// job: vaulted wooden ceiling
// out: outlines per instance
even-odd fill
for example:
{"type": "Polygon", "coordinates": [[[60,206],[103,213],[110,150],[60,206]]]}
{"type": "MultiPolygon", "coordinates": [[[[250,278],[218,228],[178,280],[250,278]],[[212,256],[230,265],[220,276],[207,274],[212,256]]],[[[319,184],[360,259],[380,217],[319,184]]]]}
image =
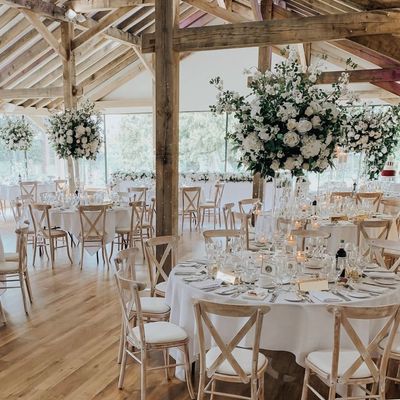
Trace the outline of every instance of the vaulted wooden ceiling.
{"type": "MultiPolygon", "coordinates": [[[[11,104],[29,109],[51,109],[63,107],[63,73],[62,60],[65,55],[60,42],[60,21],[69,20],[66,11],[71,9],[78,13],[75,23],[75,38],[73,45],[76,63],[76,90],[78,95],[89,97],[94,101],[99,101],[117,88],[147,69],[152,75],[152,56],[141,52],[141,35],[153,33],[154,29],[154,2],[163,0],[73,0],[65,2],[34,0],[0,0],[0,107],[11,104]]],[[[367,68],[376,68],[367,72],[363,70],[352,72],[352,82],[372,82],[376,90],[376,96],[394,102],[400,94],[400,37],[400,21],[398,32],[390,28],[371,32],[367,13],[365,18],[357,23],[360,29],[369,33],[356,36],[348,29],[348,37],[337,40],[298,44],[299,59],[306,65],[310,62],[311,55],[325,53],[333,64],[344,68],[346,58],[352,55],[365,61],[367,68]]],[[[180,28],[193,28],[208,25],[214,20],[235,23],[262,20],[258,0],[186,0],[180,3],[180,28]]],[[[282,20],[301,17],[308,17],[331,14],[349,14],[347,19],[352,20],[354,13],[372,10],[400,7],[400,0],[289,0],[275,2],[272,13],[273,19],[282,20]]],[[[335,79],[335,73],[325,73],[320,82],[328,83],[335,79]]],[[[395,25],[400,11],[393,9],[395,25]]],[[[187,57],[189,53],[181,53],[181,57],[187,57]]],[[[279,52],[279,45],[273,48],[279,52]]]]}

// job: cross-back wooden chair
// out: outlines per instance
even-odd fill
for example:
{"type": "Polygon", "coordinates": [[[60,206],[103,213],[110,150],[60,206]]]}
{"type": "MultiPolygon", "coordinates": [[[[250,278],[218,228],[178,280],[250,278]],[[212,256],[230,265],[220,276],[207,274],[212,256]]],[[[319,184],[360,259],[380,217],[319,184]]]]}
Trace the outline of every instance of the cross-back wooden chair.
{"type": "Polygon", "coordinates": [[[27,203],[30,198],[29,202],[34,203],[36,203],[38,199],[38,185],[37,181],[21,181],[20,183],[21,199],[25,200],[27,203]]]}
{"type": "Polygon", "coordinates": [[[353,192],[345,191],[335,191],[330,194],[330,202],[332,203],[335,199],[336,198],[346,198],[353,197],[353,192]]]}
{"type": "Polygon", "coordinates": [[[374,207],[374,211],[378,211],[382,197],[383,196],[382,192],[359,192],[357,193],[356,194],[356,203],[359,204],[363,204],[364,201],[371,201],[374,207]]]}
{"type": "Polygon", "coordinates": [[[227,203],[225,204],[224,204],[222,209],[223,213],[225,229],[235,229],[235,222],[234,218],[233,211],[235,204],[233,203],[227,203]]]}
{"type": "Polygon", "coordinates": [[[190,231],[192,231],[192,221],[194,224],[196,230],[199,226],[200,212],[200,205],[201,187],[184,187],[181,189],[182,201],[182,214],[181,229],[183,233],[183,230],[185,217],[189,218],[190,227],[190,231]]]}
{"type": "Polygon", "coordinates": [[[130,201],[143,201],[147,206],[147,196],[148,188],[146,187],[129,187],[128,190],[130,201]]]}
{"type": "Polygon", "coordinates": [[[14,219],[17,226],[21,226],[21,224],[28,225],[27,230],[28,228],[27,237],[27,244],[34,246],[35,234],[34,230],[30,226],[29,216],[30,214],[28,206],[23,204],[20,198],[17,197],[15,200],[11,200],[10,203],[11,208],[14,219]]]}
{"type": "Polygon", "coordinates": [[[173,368],[179,365],[183,365],[185,369],[187,387],[191,399],[195,399],[191,379],[191,368],[188,349],[189,339],[188,335],[182,328],[167,321],[160,321],[144,323],[144,317],[142,304],[143,298],[140,297],[140,292],[144,290],[146,286],[144,283],[134,281],[123,277],[117,272],[115,275],[123,319],[123,330],[124,334],[123,343],[123,350],[118,384],[118,388],[123,389],[127,357],[129,356],[140,365],[141,371],[141,400],[146,400],[146,393],[147,373],[150,371],[164,369],[168,378],[168,371],[173,368]],[[153,351],[161,351],[164,355],[164,365],[153,367],[149,367],[149,353],[153,351]],[[182,364],[169,364],[169,350],[173,348],[178,349],[183,353],[184,361],[182,364]],[[135,322],[136,326],[132,325],[131,310],[135,309],[135,322]],[[131,350],[132,347],[138,351],[131,350]]]}
{"type": "Polygon", "coordinates": [[[399,215],[400,211],[400,200],[398,199],[388,199],[382,198],[380,203],[381,209],[382,212],[386,214],[390,214],[396,217],[399,215]]]}
{"type": "MultiPolygon", "coordinates": [[[[129,203],[131,209],[130,214],[130,221],[129,226],[123,227],[117,227],[115,231],[116,233],[117,246],[118,250],[125,248],[131,247],[135,247],[136,242],[139,241],[141,242],[143,257],[144,255],[143,235],[141,233],[141,227],[143,222],[144,216],[146,210],[145,205],[143,201],[134,201],[129,203]]],[[[110,259],[113,252],[114,241],[112,244],[110,259]]]]}
{"type": "Polygon", "coordinates": [[[260,339],[264,315],[270,311],[270,307],[263,305],[247,305],[215,303],[199,299],[194,305],[200,353],[200,376],[198,394],[198,400],[202,400],[206,394],[221,396],[255,400],[264,400],[264,375],[268,362],[267,358],[259,352],[260,339]],[[209,316],[215,316],[231,318],[239,318],[245,321],[237,332],[233,332],[229,341],[222,338],[209,316]],[[217,381],[236,383],[250,384],[251,390],[251,397],[238,396],[234,394],[218,392],[216,386],[217,381]],[[253,333],[250,349],[238,347],[242,339],[247,335],[251,335],[253,333]],[[207,351],[206,332],[210,334],[212,339],[216,344],[207,351]],[[206,385],[206,378],[210,379],[206,385]]]}
{"type": "Polygon", "coordinates": [[[46,204],[30,204],[29,208],[33,224],[34,234],[34,245],[33,264],[35,264],[37,248],[43,246],[47,255],[47,245],[50,249],[50,258],[52,269],[54,269],[55,263],[55,252],[57,249],[65,247],[67,251],[67,254],[71,264],[73,263],[70,253],[68,238],[68,233],[62,229],[54,227],[51,223],[50,215],[49,211],[52,207],[46,204]]]}
{"type": "Polygon", "coordinates": [[[0,283],[5,283],[8,289],[20,288],[22,294],[24,309],[28,316],[27,297],[32,304],[32,294],[27,265],[27,228],[16,229],[18,250],[18,261],[7,261],[7,260],[0,262],[0,283]]]}
{"type": "MultiPolygon", "coordinates": [[[[400,332],[398,331],[395,337],[388,356],[389,360],[392,360],[397,363],[397,375],[393,376],[389,375],[389,366],[384,372],[384,376],[383,378],[386,385],[386,381],[392,381],[399,385],[400,381],[400,332]]],[[[380,342],[378,350],[381,358],[387,348],[389,337],[386,337],[380,342]]],[[[379,360],[379,364],[380,362],[382,360],[379,360]]]]}
{"type": "Polygon", "coordinates": [[[321,230],[296,229],[295,229],[290,232],[290,235],[294,236],[296,238],[300,239],[300,243],[301,243],[299,251],[300,250],[304,250],[305,246],[305,243],[306,239],[312,238],[319,239],[328,239],[332,235],[329,233],[325,232],[321,230]]]}
{"type": "MultiPolygon", "coordinates": [[[[166,304],[164,299],[160,297],[149,297],[141,297],[141,306],[142,316],[147,322],[152,321],[169,321],[170,307],[166,304]]],[[[121,250],[114,259],[116,273],[128,280],[137,281],[136,260],[139,250],[133,247],[127,249],[121,250]]],[[[121,363],[122,358],[125,333],[122,317],[121,333],[120,344],[118,356],[118,363],[121,363]]],[[[132,326],[136,326],[137,315],[136,314],[136,308],[134,307],[129,311],[130,313],[129,319],[132,323],[132,326]]]]}
{"type": "Polygon", "coordinates": [[[161,236],[147,239],[144,243],[148,269],[149,279],[151,286],[151,296],[157,295],[155,296],[165,297],[166,288],[168,279],[168,275],[165,269],[166,261],[170,260],[172,268],[176,265],[177,257],[178,237],[174,236],[161,236]],[[162,253],[161,258],[157,260],[157,248],[159,248],[162,253]]]}
{"type": "Polygon", "coordinates": [[[67,180],[65,179],[55,179],[54,182],[55,188],[55,192],[61,192],[65,190],[66,190],[67,186],[67,180]]]}
{"type": "Polygon", "coordinates": [[[333,314],[334,322],[334,334],[333,349],[317,351],[312,352],[306,356],[304,381],[301,400],[307,400],[309,389],[320,399],[324,399],[310,383],[310,375],[315,375],[329,387],[329,400],[337,399],[336,390],[338,385],[347,385],[348,389],[347,396],[340,397],[346,399],[385,399],[385,373],[391,348],[400,320],[399,305],[387,305],[389,306],[366,307],[328,306],[327,310],[333,314]],[[369,338],[367,343],[359,336],[350,320],[363,321],[382,321],[383,325],[373,339],[369,338]],[[375,361],[374,357],[381,342],[386,336],[388,340],[380,364],[375,361]],[[341,345],[341,334],[343,330],[351,342],[351,349],[347,344],[345,350],[341,345]],[[351,395],[353,386],[363,389],[364,394],[351,395]],[[373,385],[370,391],[367,385],[373,385]],[[378,386],[380,391],[375,393],[378,386]]]}
{"type": "Polygon", "coordinates": [[[254,211],[255,211],[257,206],[260,202],[260,199],[258,198],[251,198],[249,199],[243,199],[238,202],[239,207],[239,211],[242,213],[252,215],[254,211]]]}
{"type": "Polygon", "coordinates": [[[208,220],[210,223],[210,216],[213,215],[214,229],[216,228],[217,218],[218,217],[219,226],[221,227],[221,203],[224,190],[225,186],[225,183],[217,182],[214,187],[214,192],[213,199],[200,204],[199,208],[202,216],[202,220],[201,224],[204,225],[205,214],[208,213],[208,220]]]}
{"type": "Polygon", "coordinates": [[[399,241],[380,239],[373,239],[368,241],[369,248],[369,252],[371,261],[376,261],[380,267],[384,268],[397,273],[400,266],[400,245],[399,241]],[[385,259],[386,254],[390,258],[395,260],[391,265],[387,265],[385,259]]]}
{"type": "Polygon", "coordinates": [[[370,251],[368,244],[369,241],[373,239],[387,239],[391,228],[392,222],[391,220],[383,219],[375,219],[373,220],[363,220],[358,223],[358,244],[359,246],[363,245],[362,240],[367,244],[366,248],[363,252],[363,256],[368,256],[370,251]]]}
{"type": "Polygon", "coordinates": [[[107,239],[106,224],[107,210],[110,206],[108,203],[103,205],[94,205],[80,206],[79,211],[81,230],[79,240],[81,244],[81,251],[80,268],[83,269],[84,253],[84,247],[96,247],[101,246],[103,262],[109,269],[109,260],[107,254],[107,239]]]}

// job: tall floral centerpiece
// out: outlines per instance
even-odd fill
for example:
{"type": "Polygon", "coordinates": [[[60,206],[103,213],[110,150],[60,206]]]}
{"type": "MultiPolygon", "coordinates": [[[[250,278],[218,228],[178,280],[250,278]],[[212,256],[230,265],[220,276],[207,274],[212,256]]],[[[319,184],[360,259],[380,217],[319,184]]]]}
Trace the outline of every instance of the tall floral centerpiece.
{"type": "Polygon", "coordinates": [[[4,124],[0,127],[0,137],[4,143],[7,149],[13,152],[21,151],[24,153],[25,175],[26,179],[28,176],[28,172],[27,151],[31,148],[34,136],[34,132],[31,127],[29,123],[23,118],[13,117],[14,118],[7,117],[4,124]]]}
{"type": "Polygon", "coordinates": [[[209,108],[217,114],[227,111],[233,113],[237,121],[234,131],[228,135],[240,152],[240,164],[253,173],[259,172],[263,178],[274,177],[276,171],[281,169],[288,170],[294,176],[300,176],[306,171],[322,172],[332,165],[341,124],[342,115],[338,102],[347,92],[348,77],[345,73],[329,90],[320,88],[316,83],[321,72],[319,65],[310,66],[305,74],[298,62],[296,52],[290,50],[287,59],[276,66],[274,71],[262,73],[258,71],[252,75],[249,83],[250,91],[249,95],[242,95],[234,91],[224,90],[221,78],[217,77],[210,82],[218,89],[217,103],[209,108]]]}
{"type": "Polygon", "coordinates": [[[383,168],[389,155],[393,154],[394,150],[398,147],[400,138],[400,106],[380,107],[369,106],[364,104],[350,109],[345,113],[345,122],[342,126],[341,144],[349,151],[362,154],[364,157],[364,169],[367,176],[371,179],[376,179],[383,168]]]}
{"type": "MultiPolygon", "coordinates": [[[[53,114],[49,119],[48,135],[54,149],[59,158],[64,159],[72,158],[76,161],[80,159],[95,160],[103,142],[103,138],[101,124],[101,117],[99,113],[94,110],[94,103],[85,100],[77,109],[71,110],[67,109],[61,113],[53,114]]],[[[75,179],[70,180],[70,190],[72,193],[75,189],[75,179]]],[[[79,167],[75,161],[75,175],[79,181],[79,167]]]]}

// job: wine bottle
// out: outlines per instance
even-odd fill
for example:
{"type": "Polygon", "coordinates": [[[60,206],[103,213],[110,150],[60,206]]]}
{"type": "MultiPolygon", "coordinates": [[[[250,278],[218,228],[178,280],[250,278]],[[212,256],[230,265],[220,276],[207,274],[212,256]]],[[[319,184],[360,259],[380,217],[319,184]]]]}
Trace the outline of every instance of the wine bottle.
{"type": "Polygon", "coordinates": [[[336,253],[336,270],[338,271],[342,271],[343,274],[344,272],[346,267],[347,261],[347,254],[344,248],[345,245],[343,240],[340,241],[340,246],[337,252],[336,253]]]}

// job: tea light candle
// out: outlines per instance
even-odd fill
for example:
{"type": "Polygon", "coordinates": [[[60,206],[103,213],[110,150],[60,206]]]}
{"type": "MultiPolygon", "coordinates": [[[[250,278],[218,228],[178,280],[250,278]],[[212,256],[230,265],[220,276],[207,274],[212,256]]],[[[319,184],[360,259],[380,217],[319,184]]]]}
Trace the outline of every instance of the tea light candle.
{"type": "Polygon", "coordinates": [[[311,229],[316,230],[320,227],[319,223],[315,220],[312,220],[311,223],[311,229]]]}
{"type": "Polygon", "coordinates": [[[266,236],[262,235],[259,237],[259,242],[262,243],[266,243],[267,241],[267,240],[266,236]]]}
{"type": "Polygon", "coordinates": [[[287,244],[292,247],[292,246],[296,246],[296,240],[294,236],[293,235],[289,235],[288,239],[287,240],[287,244]]]}
{"type": "Polygon", "coordinates": [[[304,251],[297,251],[296,257],[296,261],[299,263],[304,263],[306,261],[306,257],[305,256],[304,251]]]}
{"type": "Polygon", "coordinates": [[[295,222],[295,229],[300,229],[302,228],[302,224],[301,221],[297,220],[295,222]]]}

